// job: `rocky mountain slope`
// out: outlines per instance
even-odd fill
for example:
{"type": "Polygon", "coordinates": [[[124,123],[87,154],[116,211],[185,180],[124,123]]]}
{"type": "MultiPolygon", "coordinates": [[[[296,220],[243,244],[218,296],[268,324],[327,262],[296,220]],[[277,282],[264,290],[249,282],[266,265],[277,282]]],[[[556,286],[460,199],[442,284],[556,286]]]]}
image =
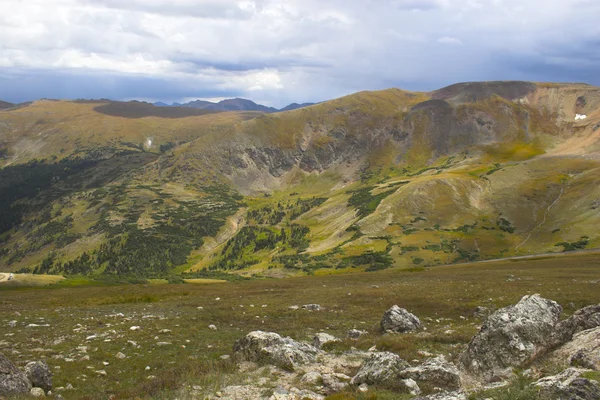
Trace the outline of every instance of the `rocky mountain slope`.
{"type": "Polygon", "coordinates": [[[596,228],[600,220],[600,88],[579,84],[543,84],[523,82],[480,82],[455,85],[429,93],[414,93],[396,89],[359,93],[305,108],[274,114],[243,112],[210,113],[201,115],[141,113],[138,107],[125,113],[111,103],[37,101],[26,107],[0,112],[0,206],[5,210],[0,221],[0,262],[5,269],[65,273],[162,275],[185,271],[229,272],[278,276],[422,266],[599,247],[600,237],[596,228]]]}

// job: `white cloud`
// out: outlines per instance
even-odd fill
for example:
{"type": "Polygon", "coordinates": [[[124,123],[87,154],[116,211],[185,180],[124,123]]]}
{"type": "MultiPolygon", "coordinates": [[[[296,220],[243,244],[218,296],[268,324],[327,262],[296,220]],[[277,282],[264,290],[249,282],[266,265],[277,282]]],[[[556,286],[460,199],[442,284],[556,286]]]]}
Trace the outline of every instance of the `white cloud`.
{"type": "Polygon", "coordinates": [[[445,36],[437,39],[437,42],[442,44],[457,45],[462,45],[462,41],[460,39],[452,37],[446,36],[445,36]]]}
{"type": "MultiPolygon", "coordinates": [[[[187,87],[205,90],[198,97],[220,97],[225,90],[234,95],[256,96],[274,102],[320,100],[359,90],[398,86],[426,90],[459,80],[518,78],[549,80],[555,76],[545,75],[542,66],[562,67],[564,79],[577,80],[579,68],[599,70],[598,47],[585,47],[600,35],[597,17],[600,13],[600,2],[579,0],[577,8],[562,0],[547,0],[541,8],[538,0],[380,0],[367,3],[360,0],[2,0],[3,8],[11,11],[0,15],[0,68],[24,72],[18,76],[25,76],[28,70],[62,71],[119,75],[138,81],[140,77],[164,82],[165,99],[173,82],[188,82],[187,87]],[[581,48],[574,49],[571,43],[582,43],[581,48]],[[440,76],[439,65],[444,65],[444,75],[440,76]]],[[[0,91],[8,86],[3,79],[0,83],[0,91]]]]}

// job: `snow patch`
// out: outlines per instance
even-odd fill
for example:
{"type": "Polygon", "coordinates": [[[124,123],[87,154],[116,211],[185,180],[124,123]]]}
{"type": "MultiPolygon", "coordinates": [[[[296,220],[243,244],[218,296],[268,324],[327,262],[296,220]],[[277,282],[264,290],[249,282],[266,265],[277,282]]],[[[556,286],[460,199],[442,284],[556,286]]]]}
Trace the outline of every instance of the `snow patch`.
{"type": "Polygon", "coordinates": [[[587,118],[587,115],[580,114],[576,114],[575,119],[576,120],[583,120],[587,118]]]}

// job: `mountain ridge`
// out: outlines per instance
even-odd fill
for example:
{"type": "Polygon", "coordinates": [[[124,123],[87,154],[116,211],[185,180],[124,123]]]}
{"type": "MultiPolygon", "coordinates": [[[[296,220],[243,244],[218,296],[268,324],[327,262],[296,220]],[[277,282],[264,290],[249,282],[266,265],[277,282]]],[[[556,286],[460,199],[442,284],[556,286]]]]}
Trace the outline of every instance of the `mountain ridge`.
{"type": "Polygon", "coordinates": [[[310,106],[316,103],[304,103],[300,104],[296,103],[292,103],[285,107],[278,109],[258,104],[251,100],[240,98],[233,98],[219,101],[220,102],[212,102],[204,100],[196,100],[185,103],[173,103],[169,105],[163,102],[155,102],[154,105],[160,107],[171,106],[204,109],[219,111],[234,111],[238,110],[253,111],[259,111],[269,113],[287,111],[310,106]]]}
{"type": "Polygon", "coordinates": [[[0,192],[32,187],[17,198],[0,198],[14,219],[4,216],[0,239],[0,262],[10,269],[61,273],[162,275],[182,270],[275,276],[435,265],[594,247],[600,247],[598,200],[600,196],[600,88],[586,85],[519,82],[473,82],[449,86],[433,92],[410,92],[398,89],[361,92],[308,107],[279,113],[232,111],[168,118],[150,114],[134,118],[100,112],[107,103],[43,101],[0,114],[0,128],[5,138],[0,145],[0,192]],[[56,178],[46,181],[37,179],[55,174],[56,178]]]}

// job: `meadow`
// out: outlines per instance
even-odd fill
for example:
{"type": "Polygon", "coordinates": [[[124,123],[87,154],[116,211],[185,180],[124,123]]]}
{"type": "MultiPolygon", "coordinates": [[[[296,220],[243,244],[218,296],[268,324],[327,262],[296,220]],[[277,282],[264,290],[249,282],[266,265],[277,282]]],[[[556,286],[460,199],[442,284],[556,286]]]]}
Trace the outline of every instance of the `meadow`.
{"type": "MultiPolygon", "coordinates": [[[[48,286],[0,285],[0,351],[20,367],[32,360],[45,359],[54,373],[54,391],[69,399],[122,399],[207,398],[228,385],[241,384],[256,377],[242,370],[226,355],[231,355],[234,342],[254,330],[272,331],[299,340],[311,340],[315,333],[324,331],[344,340],[329,348],[331,352],[341,353],[352,349],[366,350],[372,347],[395,352],[407,360],[423,360],[425,352],[446,354],[452,361],[477,331],[482,321],[473,315],[477,306],[495,309],[514,303],[527,294],[539,293],[560,303],[564,308],[564,317],[586,305],[600,303],[600,253],[588,253],[432,267],[395,268],[377,272],[308,276],[284,279],[255,279],[216,283],[192,280],[183,284],[159,283],[130,285],[92,284],[85,280],[68,279],[48,286]],[[395,303],[421,317],[427,330],[419,333],[399,335],[380,335],[379,324],[382,314],[395,303]],[[358,340],[344,339],[349,328],[370,332],[358,340]],[[324,310],[311,312],[300,307],[308,303],[319,303],[324,310]],[[289,309],[296,304],[300,309],[289,309]]],[[[373,388],[366,394],[350,391],[332,396],[332,398],[382,399],[397,398],[390,393],[373,388]]],[[[265,376],[267,391],[270,383],[276,388],[276,375],[265,376]]]]}

